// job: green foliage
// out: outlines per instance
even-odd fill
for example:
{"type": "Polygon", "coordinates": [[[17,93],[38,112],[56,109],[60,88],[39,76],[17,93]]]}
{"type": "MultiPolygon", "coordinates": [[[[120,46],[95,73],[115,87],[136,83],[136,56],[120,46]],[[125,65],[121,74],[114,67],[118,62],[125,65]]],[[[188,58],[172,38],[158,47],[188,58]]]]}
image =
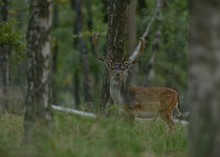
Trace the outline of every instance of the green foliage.
{"type": "Polygon", "coordinates": [[[22,31],[18,30],[16,27],[18,23],[13,18],[8,21],[9,22],[4,22],[0,23],[0,47],[2,48],[6,48],[8,51],[10,58],[10,79],[12,83],[22,82],[17,80],[24,80],[23,70],[18,69],[19,67],[19,63],[21,63],[22,64],[25,59],[25,39],[24,41],[25,38],[22,31]]]}
{"type": "Polygon", "coordinates": [[[9,49],[16,51],[16,52],[20,52],[24,49],[24,45],[21,34],[20,34],[17,32],[15,30],[13,26],[15,23],[13,21],[9,22],[5,23],[6,22],[0,23],[0,47],[7,46],[11,48],[9,49]]]}
{"type": "MultiPolygon", "coordinates": [[[[105,119],[107,118],[90,119],[83,117],[79,117],[61,113],[55,113],[54,118],[54,124],[50,133],[48,130],[43,130],[45,133],[42,137],[38,137],[31,143],[29,145],[21,144],[23,137],[23,118],[19,116],[7,115],[0,115],[0,139],[1,137],[0,146],[0,154],[6,157],[14,156],[19,157],[31,156],[33,157],[37,156],[46,157],[88,157],[86,156],[95,157],[101,157],[105,156],[110,157],[119,157],[123,156],[130,157],[137,156],[135,157],[148,156],[176,156],[180,157],[186,156],[186,149],[187,145],[186,136],[186,129],[178,124],[176,132],[169,132],[164,122],[156,120],[151,122],[139,121],[131,124],[119,119],[111,118],[105,119]]],[[[35,132],[42,131],[42,128],[38,128],[35,132]]]]}
{"type": "MultiPolygon", "coordinates": [[[[77,49],[74,41],[76,37],[80,37],[85,41],[88,52],[89,76],[91,81],[93,100],[99,102],[105,67],[103,63],[97,60],[91,42],[91,36],[94,32],[98,32],[102,33],[99,42],[99,54],[102,56],[106,55],[106,45],[107,23],[106,18],[107,6],[103,3],[107,1],[95,0],[84,0],[82,9],[83,17],[83,30],[78,34],[73,33],[76,22],[76,13],[71,6],[71,1],[67,0],[54,0],[58,12],[57,25],[52,30],[52,55],[54,40],[57,47],[58,44],[58,54],[57,67],[56,71],[53,75],[54,83],[57,87],[52,89],[57,93],[58,99],[65,99],[68,107],[73,101],[73,83],[75,78],[74,75],[78,75],[80,79],[80,87],[79,91],[82,101],[84,96],[82,82],[83,79],[81,50],[77,49]],[[92,24],[91,28],[88,26],[89,20],[92,24]]],[[[158,25],[161,25],[161,39],[159,51],[156,57],[156,62],[154,68],[155,76],[151,86],[168,86],[177,89],[180,93],[181,97],[185,97],[187,89],[188,75],[187,69],[189,60],[188,55],[188,2],[179,0],[167,0],[165,5],[156,22],[152,26],[146,45],[146,49],[139,62],[138,74],[133,75],[137,85],[141,85],[146,78],[146,68],[153,51],[152,49],[155,38],[158,25]]],[[[22,0],[17,1],[11,1],[10,4],[12,3],[9,8],[10,16],[16,17],[19,16],[19,29],[23,32],[17,33],[16,23],[12,24],[8,24],[11,32],[7,40],[0,39],[0,43],[4,41],[15,46],[19,44],[19,43],[24,44],[24,35],[17,35],[20,34],[25,34],[27,25],[28,5],[22,0]]],[[[137,40],[140,38],[149,22],[154,11],[156,4],[156,0],[145,0],[146,4],[146,8],[141,9],[137,8],[136,20],[137,28],[137,40]]],[[[17,77],[21,77],[20,81],[25,79],[17,73],[21,71],[16,69],[17,65],[14,61],[15,57],[11,61],[15,66],[10,75],[18,81],[17,77]]],[[[24,54],[23,56],[19,53],[14,53],[20,60],[24,61],[24,54]]],[[[4,38],[1,34],[0,38],[4,38]]]]}

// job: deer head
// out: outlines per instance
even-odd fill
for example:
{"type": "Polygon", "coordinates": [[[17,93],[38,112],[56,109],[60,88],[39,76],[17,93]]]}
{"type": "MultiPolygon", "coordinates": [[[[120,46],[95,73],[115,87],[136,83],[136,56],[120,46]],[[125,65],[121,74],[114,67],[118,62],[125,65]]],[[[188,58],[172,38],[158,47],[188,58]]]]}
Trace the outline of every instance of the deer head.
{"type": "Polygon", "coordinates": [[[145,41],[142,37],[142,39],[140,39],[141,44],[140,49],[138,54],[133,60],[125,61],[124,57],[122,60],[123,61],[119,63],[114,61],[113,57],[108,53],[110,59],[107,59],[107,57],[103,57],[99,56],[98,51],[98,40],[100,36],[100,34],[94,34],[92,37],[92,41],[94,45],[96,55],[98,59],[104,62],[108,69],[110,73],[110,77],[113,79],[118,79],[122,81],[125,79],[129,69],[131,68],[133,64],[137,63],[137,62],[142,54],[143,54],[145,46],[145,41]]]}

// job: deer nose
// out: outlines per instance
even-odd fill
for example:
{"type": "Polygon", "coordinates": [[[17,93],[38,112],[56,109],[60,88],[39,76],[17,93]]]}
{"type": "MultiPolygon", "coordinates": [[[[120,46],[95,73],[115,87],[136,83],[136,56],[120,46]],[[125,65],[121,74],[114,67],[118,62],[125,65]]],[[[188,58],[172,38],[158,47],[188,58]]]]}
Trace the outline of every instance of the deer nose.
{"type": "Polygon", "coordinates": [[[120,76],[120,72],[118,70],[116,73],[116,76],[120,76]]]}

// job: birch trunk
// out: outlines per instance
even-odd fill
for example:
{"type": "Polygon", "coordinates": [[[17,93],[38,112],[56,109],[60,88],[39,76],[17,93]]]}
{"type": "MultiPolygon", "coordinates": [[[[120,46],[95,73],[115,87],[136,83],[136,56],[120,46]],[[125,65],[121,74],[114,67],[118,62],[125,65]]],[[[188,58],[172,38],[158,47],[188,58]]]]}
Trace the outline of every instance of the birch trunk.
{"type": "Polygon", "coordinates": [[[28,30],[26,35],[27,43],[27,67],[26,71],[27,75],[27,93],[25,102],[26,106],[25,119],[25,124],[24,122],[26,136],[30,133],[30,129],[34,126],[47,126],[51,123],[52,119],[51,106],[51,92],[50,88],[51,80],[51,60],[50,43],[51,17],[51,6],[52,0],[31,0],[30,3],[29,21],[28,30]]]}

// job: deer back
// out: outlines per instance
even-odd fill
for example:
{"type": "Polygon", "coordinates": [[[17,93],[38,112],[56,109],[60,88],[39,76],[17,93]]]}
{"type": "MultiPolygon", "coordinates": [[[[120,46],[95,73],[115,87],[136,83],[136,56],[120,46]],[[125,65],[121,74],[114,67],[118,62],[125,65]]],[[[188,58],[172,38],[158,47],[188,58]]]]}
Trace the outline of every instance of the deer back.
{"type": "Polygon", "coordinates": [[[159,112],[167,112],[170,116],[173,112],[173,111],[178,104],[178,94],[174,89],[163,87],[130,87],[129,92],[127,100],[128,107],[127,109],[135,113],[140,115],[140,117],[151,117],[161,113],[159,112]]]}

